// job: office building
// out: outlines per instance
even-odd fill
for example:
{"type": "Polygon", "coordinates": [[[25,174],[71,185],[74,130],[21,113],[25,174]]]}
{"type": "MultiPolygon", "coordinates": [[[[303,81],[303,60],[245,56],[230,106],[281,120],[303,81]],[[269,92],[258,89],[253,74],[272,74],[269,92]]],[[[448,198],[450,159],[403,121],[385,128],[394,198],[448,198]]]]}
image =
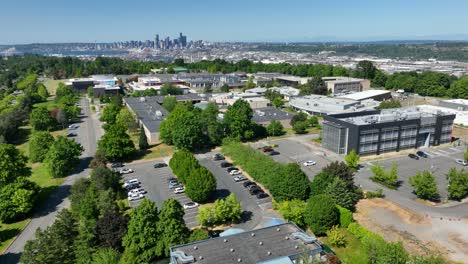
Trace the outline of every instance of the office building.
{"type": "Polygon", "coordinates": [[[392,99],[391,91],[385,90],[368,90],[366,91],[358,92],[342,95],[337,96],[338,98],[349,99],[359,101],[368,100],[370,99],[378,101],[382,101],[392,99]]]}
{"type": "Polygon", "coordinates": [[[347,77],[323,77],[322,79],[326,84],[329,91],[334,95],[365,91],[370,89],[370,80],[347,77]]]}
{"type": "Polygon", "coordinates": [[[68,80],[65,85],[72,87],[76,91],[82,93],[86,93],[89,87],[93,87],[93,96],[96,98],[106,95],[112,95],[119,94],[121,89],[118,85],[118,80],[115,76],[111,75],[93,75],[88,78],[73,78],[68,80]]]}
{"type": "Polygon", "coordinates": [[[455,118],[455,114],[448,113],[428,107],[420,106],[411,107],[369,111],[328,115],[324,116],[322,135],[322,146],[339,154],[347,154],[352,150],[361,155],[376,155],[387,152],[391,152],[422,147],[436,146],[442,144],[450,142],[453,123],[455,118]]]}
{"type": "Polygon", "coordinates": [[[320,260],[324,260],[325,258],[322,247],[314,236],[309,235],[292,223],[286,223],[278,225],[262,228],[204,240],[182,245],[175,246],[170,248],[170,264],[187,264],[191,263],[206,264],[228,264],[233,263],[256,264],[289,264],[298,263],[305,257],[307,261],[320,260]]]}
{"type": "Polygon", "coordinates": [[[313,115],[323,115],[340,113],[347,112],[353,112],[369,110],[375,109],[379,104],[379,103],[373,100],[358,101],[354,100],[346,99],[342,99],[331,97],[324,96],[320,95],[309,95],[307,96],[292,97],[289,102],[289,106],[298,111],[304,112],[313,115]]]}
{"type": "Polygon", "coordinates": [[[174,85],[179,88],[183,89],[184,93],[189,93],[190,89],[189,87],[185,86],[183,81],[179,80],[175,75],[167,74],[157,74],[155,75],[150,75],[138,77],[138,80],[135,82],[131,82],[127,85],[133,92],[138,91],[143,91],[149,89],[153,89],[159,92],[162,86],[166,84],[174,85]]]}

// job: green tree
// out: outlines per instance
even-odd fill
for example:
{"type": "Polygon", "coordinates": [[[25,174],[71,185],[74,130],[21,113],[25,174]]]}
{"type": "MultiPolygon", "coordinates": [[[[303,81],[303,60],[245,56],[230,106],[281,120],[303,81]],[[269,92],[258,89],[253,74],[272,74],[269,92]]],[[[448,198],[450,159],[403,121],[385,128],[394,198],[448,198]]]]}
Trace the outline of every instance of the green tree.
{"type": "Polygon", "coordinates": [[[447,175],[447,179],[449,183],[447,188],[448,190],[450,200],[451,199],[457,200],[461,200],[468,196],[468,171],[461,170],[459,171],[452,167],[447,175]]]}
{"type": "Polygon", "coordinates": [[[224,84],[220,87],[220,91],[223,92],[225,92],[226,93],[230,91],[230,88],[228,84],[224,84]]]}
{"type": "Polygon", "coordinates": [[[330,244],[330,245],[338,247],[345,247],[346,245],[346,240],[344,234],[339,230],[337,226],[333,226],[331,229],[326,232],[328,240],[328,241],[330,244]]]}
{"type": "Polygon", "coordinates": [[[386,171],[385,170],[381,164],[376,163],[371,166],[371,168],[370,168],[374,175],[371,178],[372,180],[386,184],[392,186],[397,186],[398,182],[397,171],[397,164],[393,163],[391,168],[388,172],[386,171]]]}
{"type": "Polygon", "coordinates": [[[360,156],[356,153],[354,149],[352,149],[350,153],[345,156],[345,160],[348,167],[353,169],[355,170],[358,168],[360,156]]]}
{"type": "Polygon", "coordinates": [[[177,87],[171,84],[165,84],[161,87],[160,91],[160,95],[166,96],[167,95],[182,95],[183,93],[183,89],[177,87]]]}
{"type": "Polygon", "coordinates": [[[339,205],[350,210],[354,210],[354,206],[358,201],[360,197],[354,190],[350,189],[348,184],[343,180],[337,177],[335,177],[331,183],[326,188],[324,193],[328,195],[334,199],[337,205],[339,205]]]}
{"type": "Polygon", "coordinates": [[[175,96],[166,96],[163,101],[162,106],[165,109],[169,112],[171,112],[175,107],[177,103],[175,96]]]}
{"type": "Polygon", "coordinates": [[[319,121],[317,117],[318,116],[310,116],[308,120],[307,120],[310,126],[313,127],[318,127],[320,126],[319,121]]]}
{"type": "Polygon", "coordinates": [[[414,189],[414,191],[418,198],[429,200],[433,200],[438,198],[439,194],[435,177],[428,171],[424,170],[409,178],[409,182],[410,184],[414,189]]]}
{"type": "Polygon", "coordinates": [[[385,84],[387,80],[387,76],[384,72],[380,70],[376,70],[374,78],[372,80],[372,87],[385,87],[385,84]]]}
{"type": "Polygon", "coordinates": [[[129,130],[130,131],[135,131],[138,127],[138,125],[136,121],[136,117],[129,109],[125,107],[126,108],[121,108],[120,112],[117,114],[116,119],[116,124],[117,124],[129,130]]]}
{"type": "Polygon", "coordinates": [[[87,89],[87,94],[89,98],[94,98],[94,90],[92,86],[89,86],[87,89]]]}
{"type": "Polygon", "coordinates": [[[143,127],[144,126],[140,126],[139,139],[139,149],[141,150],[145,150],[149,148],[148,140],[146,136],[145,131],[143,127]]]}
{"type": "Polygon", "coordinates": [[[172,129],[172,144],[178,148],[185,148],[191,150],[199,149],[203,147],[206,141],[206,137],[203,131],[203,126],[200,114],[195,111],[187,111],[178,117],[172,129]]]}
{"type": "Polygon", "coordinates": [[[393,100],[382,101],[377,108],[380,109],[400,108],[402,107],[402,106],[399,100],[397,100],[391,99],[393,100]]]}
{"type": "Polygon", "coordinates": [[[59,136],[50,147],[44,159],[44,163],[49,173],[54,177],[61,177],[65,176],[71,172],[79,162],[79,158],[83,150],[82,146],[74,141],[63,136],[59,136]]]}
{"type": "Polygon", "coordinates": [[[295,199],[291,200],[278,203],[278,208],[277,208],[279,212],[285,219],[286,220],[292,222],[301,227],[305,227],[304,217],[306,206],[306,202],[301,200],[295,199]]]}
{"type": "Polygon", "coordinates": [[[345,182],[347,183],[348,187],[353,187],[354,185],[354,174],[353,170],[345,163],[336,161],[329,164],[324,168],[321,170],[326,174],[331,175],[339,178],[345,182]]]}
{"type": "Polygon", "coordinates": [[[91,182],[98,191],[105,191],[109,189],[110,189],[115,192],[119,192],[121,190],[120,185],[120,176],[117,172],[112,171],[106,167],[102,166],[98,166],[92,170],[90,177],[91,182]]]}
{"type": "Polygon", "coordinates": [[[44,159],[51,145],[53,144],[54,140],[53,136],[48,132],[46,131],[37,131],[32,134],[29,144],[29,155],[31,162],[42,162],[44,159]]]}
{"type": "Polygon", "coordinates": [[[309,131],[307,131],[308,126],[307,122],[303,121],[305,122],[297,122],[293,125],[293,129],[296,134],[305,134],[309,131]]]}
{"type": "Polygon", "coordinates": [[[74,242],[74,247],[76,259],[76,264],[84,264],[91,263],[93,254],[95,253],[97,247],[96,242],[94,231],[96,220],[91,218],[81,218],[78,222],[78,234],[74,242]]]}
{"type": "Polygon", "coordinates": [[[131,264],[136,263],[148,263],[158,258],[163,253],[158,248],[158,242],[160,238],[160,234],[158,226],[159,219],[158,214],[158,210],[156,204],[144,198],[141,203],[131,212],[130,220],[128,224],[128,230],[124,237],[122,243],[124,250],[121,260],[122,263],[127,263],[131,264]]]}
{"type": "Polygon", "coordinates": [[[95,168],[99,166],[105,167],[108,162],[108,161],[105,156],[103,152],[101,151],[96,151],[95,155],[91,161],[90,164],[90,168],[95,168]]]}
{"type": "Polygon", "coordinates": [[[46,101],[49,96],[49,94],[47,88],[41,83],[40,82],[37,86],[37,94],[41,97],[42,101],[46,101]]]}
{"type": "Polygon", "coordinates": [[[207,231],[203,229],[193,229],[192,231],[191,229],[190,235],[188,239],[188,243],[196,242],[197,241],[204,240],[210,238],[208,231],[207,231]]]}
{"type": "Polygon", "coordinates": [[[254,78],[253,76],[249,76],[245,86],[244,89],[250,89],[255,87],[256,86],[254,82],[254,78]]]}
{"type": "Polygon", "coordinates": [[[62,263],[69,264],[75,264],[75,259],[74,242],[78,234],[77,229],[77,224],[75,219],[68,210],[62,210],[57,216],[57,218],[52,226],[48,227],[44,230],[38,229],[35,234],[35,238],[26,242],[24,250],[21,256],[21,263],[28,264],[45,263],[58,264],[62,263]]]}
{"type": "Polygon", "coordinates": [[[230,223],[235,222],[241,219],[242,210],[241,207],[241,203],[232,192],[226,199],[220,199],[216,200],[214,206],[215,206],[214,210],[216,222],[221,223],[230,223]]]}
{"type": "Polygon", "coordinates": [[[464,153],[464,159],[467,160],[468,160],[468,146],[466,150],[464,153]]]}
{"type": "Polygon", "coordinates": [[[277,97],[271,102],[274,107],[279,108],[283,106],[284,104],[284,102],[282,98],[281,97],[277,97]]]}
{"type": "Polygon", "coordinates": [[[120,105],[112,103],[104,107],[104,108],[101,115],[100,120],[107,123],[108,124],[114,124],[116,121],[117,116],[120,112],[121,108],[122,108],[121,105],[120,105]]]}
{"type": "Polygon", "coordinates": [[[169,251],[170,247],[177,245],[184,244],[187,242],[189,231],[185,224],[184,217],[183,219],[185,213],[183,208],[179,202],[175,198],[171,198],[163,202],[162,208],[159,214],[159,220],[158,224],[159,232],[158,251],[162,252],[162,256],[169,256],[169,251]]]}
{"type": "Polygon", "coordinates": [[[0,221],[5,223],[9,223],[19,219],[23,217],[29,213],[32,209],[36,200],[37,196],[39,192],[39,187],[34,183],[30,181],[25,178],[17,178],[14,182],[4,185],[0,185],[0,221]]]}
{"type": "Polygon", "coordinates": [[[283,172],[278,172],[273,178],[276,184],[270,187],[270,190],[276,201],[280,202],[284,200],[294,200],[292,199],[306,200],[309,196],[310,190],[309,188],[310,182],[307,177],[301,169],[299,165],[294,163],[290,163],[282,168],[283,172]]]}
{"type": "Polygon", "coordinates": [[[113,161],[116,160],[121,160],[128,157],[135,152],[135,146],[130,137],[126,132],[124,127],[117,125],[111,125],[106,131],[98,143],[98,151],[102,151],[102,152],[106,158],[113,161]]]}
{"type": "Polygon", "coordinates": [[[279,136],[284,134],[284,130],[283,126],[280,121],[274,120],[267,126],[267,131],[269,136],[279,136]]]}
{"type": "Polygon", "coordinates": [[[250,106],[246,101],[242,100],[238,100],[232,105],[228,106],[228,109],[224,117],[224,122],[228,131],[228,132],[231,137],[236,138],[243,140],[252,138],[253,133],[252,126],[252,122],[251,120],[253,116],[253,112],[250,106]]]}
{"type": "Polygon", "coordinates": [[[100,248],[93,254],[92,261],[93,264],[115,264],[119,263],[120,257],[120,252],[112,248],[100,248]]]}
{"type": "Polygon", "coordinates": [[[196,218],[199,224],[203,227],[212,227],[216,225],[217,221],[215,211],[215,205],[213,204],[207,204],[199,207],[198,212],[196,218]]]}
{"type": "Polygon", "coordinates": [[[347,228],[353,221],[353,213],[349,210],[345,208],[338,205],[337,204],[338,211],[339,209],[340,219],[340,227],[347,228]]]}
{"type": "Polygon", "coordinates": [[[336,176],[330,174],[322,171],[314,176],[314,178],[310,186],[311,191],[311,195],[325,194],[324,193],[327,188],[336,176]]]}
{"type": "Polygon", "coordinates": [[[301,94],[304,95],[315,94],[322,95],[326,95],[328,92],[327,86],[321,77],[313,77],[309,82],[301,87],[301,94]]]}
{"type": "Polygon", "coordinates": [[[293,126],[298,122],[306,122],[308,117],[307,114],[306,114],[302,112],[299,113],[292,116],[294,117],[291,118],[290,125],[293,126]]]}
{"type": "MultiPolygon", "coordinates": [[[[453,98],[455,98],[468,99],[468,89],[467,91],[468,83],[468,77],[461,77],[461,78],[457,80],[452,83],[449,90],[448,91],[448,95],[449,95],[453,98]]],[[[468,158],[465,157],[466,160],[468,160],[468,158]]]]}
{"type": "Polygon", "coordinates": [[[358,63],[356,67],[355,74],[354,72],[355,77],[360,78],[362,78],[372,80],[376,75],[377,69],[373,64],[372,62],[367,60],[363,60],[358,63]]]}
{"type": "Polygon", "coordinates": [[[75,94],[72,88],[63,84],[64,83],[59,83],[55,93],[57,102],[58,100],[67,95],[73,95],[75,94]]]}
{"type": "Polygon", "coordinates": [[[31,126],[36,130],[49,130],[55,127],[55,121],[52,117],[50,113],[47,109],[46,107],[40,107],[33,109],[31,113],[30,120],[31,126]]]}
{"type": "Polygon", "coordinates": [[[326,231],[330,229],[335,225],[339,224],[339,212],[333,199],[326,195],[317,195],[311,197],[308,201],[306,207],[304,218],[305,222],[314,233],[316,235],[322,235],[326,234],[326,231]]]}
{"type": "Polygon", "coordinates": [[[27,157],[22,154],[14,145],[6,144],[0,144],[0,186],[3,186],[13,182],[20,178],[29,176],[31,173],[30,168],[26,167],[27,161],[27,157]]]}
{"type": "Polygon", "coordinates": [[[129,219],[126,215],[123,215],[116,210],[108,210],[96,223],[95,232],[97,241],[99,245],[103,247],[112,248],[120,251],[122,248],[122,239],[127,231],[127,226],[129,219]]]}
{"type": "Polygon", "coordinates": [[[209,170],[203,167],[197,168],[192,170],[189,177],[185,180],[185,188],[186,188],[185,192],[187,196],[196,202],[203,202],[208,200],[212,194],[216,189],[216,180],[209,170]]]}

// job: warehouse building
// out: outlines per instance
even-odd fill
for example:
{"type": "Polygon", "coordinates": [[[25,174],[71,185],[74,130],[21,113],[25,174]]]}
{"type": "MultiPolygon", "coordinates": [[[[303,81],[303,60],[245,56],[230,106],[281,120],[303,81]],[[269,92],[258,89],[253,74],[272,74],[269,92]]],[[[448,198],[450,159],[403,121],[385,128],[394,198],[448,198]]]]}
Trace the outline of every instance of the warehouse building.
{"type": "Polygon", "coordinates": [[[361,155],[376,155],[387,152],[391,152],[422,147],[436,146],[451,141],[451,133],[455,115],[426,107],[412,107],[337,114],[324,116],[322,136],[322,146],[339,154],[347,154],[352,150],[361,155]]]}

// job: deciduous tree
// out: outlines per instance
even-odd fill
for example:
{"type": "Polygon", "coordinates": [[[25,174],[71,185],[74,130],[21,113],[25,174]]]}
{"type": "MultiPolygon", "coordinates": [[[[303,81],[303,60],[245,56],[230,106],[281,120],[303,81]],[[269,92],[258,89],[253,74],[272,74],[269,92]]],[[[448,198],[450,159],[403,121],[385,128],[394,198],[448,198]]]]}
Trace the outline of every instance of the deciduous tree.
{"type": "Polygon", "coordinates": [[[54,142],[54,138],[49,132],[45,131],[37,131],[32,134],[29,144],[29,157],[32,162],[42,162],[44,159],[50,147],[53,143],[54,142]]]}
{"type": "Polygon", "coordinates": [[[125,234],[127,230],[127,225],[129,220],[127,216],[123,215],[116,210],[108,210],[96,223],[95,233],[99,245],[103,247],[107,247],[112,248],[119,251],[122,249],[122,239],[125,234]]]}
{"type": "Polygon", "coordinates": [[[110,125],[98,143],[98,151],[102,151],[107,159],[114,161],[117,160],[121,160],[128,157],[135,152],[135,146],[130,137],[122,126],[118,125],[110,125]]]}
{"type": "Polygon", "coordinates": [[[350,153],[345,156],[345,160],[348,167],[353,169],[355,170],[358,168],[360,156],[356,153],[354,149],[352,149],[350,153]]]}
{"type": "Polygon", "coordinates": [[[274,120],[267,126],[267,131],[269,136],[279,136],[284,134],[284,130],[283,126],[280,121],[274,120]]]}
{"type": "Polygon", "coordinates": [[[32,110],[30,118],[30,122],[32,126],[35,130],[49,130],[53,128],[54,128],[55,124],[56,124],[50,113],[47,109],[48,108],[40,106],[32,110]]]}
{"type": "Polygon", "coordinates": [[[6,144],[0,144],[0,187],[6,185],[15,181],[19,178],[26,177],[31,174],[30,168],[26,167],[27,161],[27,157],[22,154],[14,145],[6,144]]]}
{"type": "Polygon", "coordinates": [[[410,184],[414,189],[414,191],[418,198],[429,200],[433,200],[438,198],[439,194],[435,177],[428,171],[424,170],[409,178],[409,182],[410,184]]]}
{"type": "Polygon", "coordinates": [[[82,146],[74,141],[63,136],[59,136],[56,140],[51,146],[44,159],[44,163],[48,170],[50,174],[54,177],[61,177],[65,176],[72,171],[79,162],[79,157],[83,150],[82,146]]]}
{"type": "Polygon", "coordinates": [[[452,199],[457,200],[461,200],[468,196],[468,171],[461,170],[459,171],[454,168],[452,168],[447,175],[447,177],[449,184],[447,188],[448,188],[449,197],[452,199]]]}
{"type": "Polygon", "coordinates": [[[160,229],[159,233],[160,233],[158,244],[159,251],[162,252],[163,256],[168,256],[170,247],[186,243],[188,238],[189,230],[185,224],[184,217],[183,219],[185,213],[183,208],[179,202],[172,197],[164,202],[161,210],[159,214],[159,218],[158,227],[160,229]]]}

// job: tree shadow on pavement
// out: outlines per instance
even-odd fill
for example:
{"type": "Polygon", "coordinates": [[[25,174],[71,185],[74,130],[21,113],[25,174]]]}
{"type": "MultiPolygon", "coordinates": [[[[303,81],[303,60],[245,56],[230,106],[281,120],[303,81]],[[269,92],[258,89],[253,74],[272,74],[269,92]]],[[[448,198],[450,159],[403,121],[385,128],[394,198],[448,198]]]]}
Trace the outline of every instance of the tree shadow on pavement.
{"type": "Polygon", "coordinates": [[[15,264],[19,263],[21,254],[19,253],[5,253],[7,254],[0,255],[0,263],[5,264],[15,264]]]}

